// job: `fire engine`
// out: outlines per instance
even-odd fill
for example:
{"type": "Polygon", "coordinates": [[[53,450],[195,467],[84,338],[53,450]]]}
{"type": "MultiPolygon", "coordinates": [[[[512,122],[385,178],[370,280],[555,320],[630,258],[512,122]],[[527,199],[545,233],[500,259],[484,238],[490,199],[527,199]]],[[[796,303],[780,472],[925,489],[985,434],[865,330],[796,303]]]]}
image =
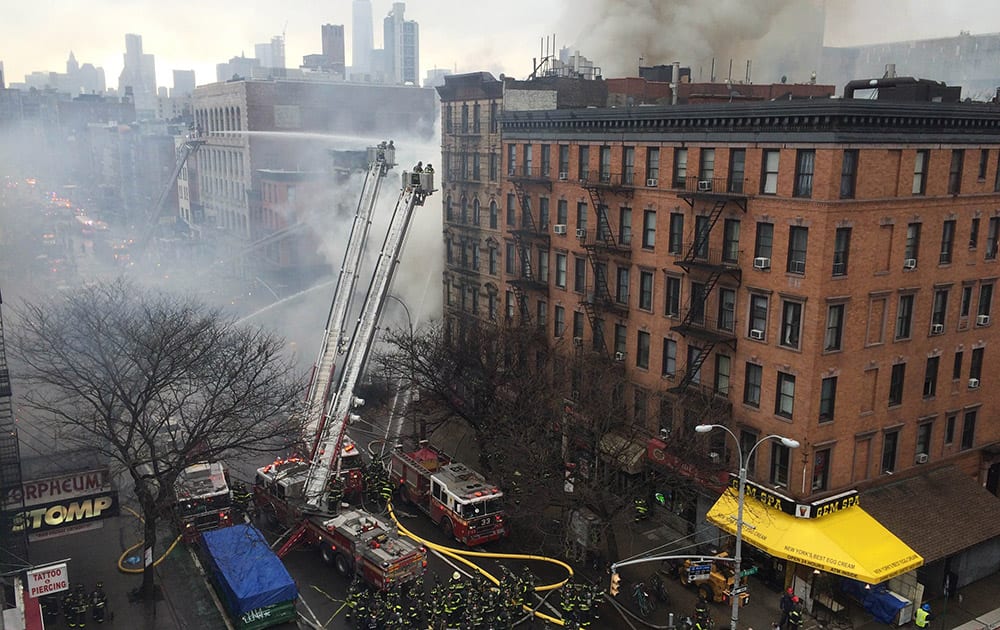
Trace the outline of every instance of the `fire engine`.
{"type": "Polygon", "coordinates": [[[397,446],[391,455],[391,475],[400,485],[400,496],[403,502],[414,505],[427,514],[442,530],[446,536],[452,537],[469,546],[474,546],[497,540],[510,534],[502,507],[503,493],[478,473],[455,461],[445,453],[423,441],[417,450],[408,452],[397,446]]]}
{"type": "Polygon", "coordinates": [[[311,444],[309,460],[282,460],[258,469],[254,485],[254,500],[258,509],[289,529],[278,553],[279,557],[300,542],[313,543],[344,574],[352,571],[377,588],[415,576],[425,566],[427,553],[370,514],[356,509],[338,514],[339,501],[330,502],[331,479],[342,485],[345,496],[361,487],[360,453],[346,432],[349,421],[358,418],[351,411],[365,402],[353,394],[368,357],[414,209],[433,192],[433,173],[403,172],[400,192],[369,285],[351,332],[348,328],[348,317],[382,180],[395,163],[395,150],[391,142],[368,148],[368,169],[344,256],[318,359],[315,363],[306,401],[303,436],[311,444]],[[344,354],[338,380],[334,381],[336,359],[344,354]],[[389,549],[394,559],[384,556],[389,549]]]}
{"type": "Polygon", "coordinates": [[[202,532],[232,525],[231,509],[232,499],[225,469],[220,462],[204,462],[188,466],[180,473],[174,486],[175,497],[174,514],[184,541],[190,543],[196,541],[202,532]]]}

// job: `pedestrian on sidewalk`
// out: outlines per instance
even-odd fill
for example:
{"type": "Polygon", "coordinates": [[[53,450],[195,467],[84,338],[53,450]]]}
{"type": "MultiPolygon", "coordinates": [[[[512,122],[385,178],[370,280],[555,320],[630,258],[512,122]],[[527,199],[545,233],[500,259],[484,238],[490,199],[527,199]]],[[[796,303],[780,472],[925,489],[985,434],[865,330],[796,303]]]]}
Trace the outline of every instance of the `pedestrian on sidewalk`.
{"type": "Polygon", "coordinates": [[[781,617],[777,625],[780,630],[785,630],[788,623],[789,613],[792,608],[793,589],[790,587],[782,594],[779,606],[781,613],[781,617]]]}

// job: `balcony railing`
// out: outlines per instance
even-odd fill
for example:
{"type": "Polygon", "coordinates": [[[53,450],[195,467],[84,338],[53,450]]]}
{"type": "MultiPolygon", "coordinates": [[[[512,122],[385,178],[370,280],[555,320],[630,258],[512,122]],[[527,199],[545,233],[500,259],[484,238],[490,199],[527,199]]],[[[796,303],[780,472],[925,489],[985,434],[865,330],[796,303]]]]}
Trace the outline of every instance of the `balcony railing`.
{"type": "Polygon", "coordinates": [[[585,172],[582,178],[578,178],[581,183],[586,186],[612,189],[627,188],[632,188],[635,186],[636,178],[634,173],[615,173],[608,171],[598,170],[585,172]]]}
{"type": "Polygon", "coordinates": [[[524,165],[515,165],[512,167],[508,166],[507,175],[509,180],[548,182],[551,181],[555,174],[551,168],[543,170],[540,166],[533,166],[527,169],[524,165]]]}
{"type": "Polygon", "coordinates": [[[622,253],[630,253],[632,249],[633,235],[630,233],[614,235],[610,230],[604,229],[600,230],[596,229],[590,229],[578,228],[575,234],[583,247],[588,248],[592,247],[622,253]]]}
{"type": "MultiPolygon", "coordinates": [[[[740,250],[735,247],[703,247],[694,251],[692,258],[677,261],[677,265],[685,267],[690,266],[699,266],[709,268],[715,268],[722,267],[728,269],[734,269],[739,268],[740,250]]],[[[690,245],[686,243],[682,251],[686,252],[690,249],[690,245]]]]}
{"type": "Polygon", "coordinates": [[[749,182],[744,176],[703,178],[696,176],[689,176],[680,181],[674,180],[674,189],[681,189],[689,193],[720,196],[748,196],[751,187],[749,182]]]}

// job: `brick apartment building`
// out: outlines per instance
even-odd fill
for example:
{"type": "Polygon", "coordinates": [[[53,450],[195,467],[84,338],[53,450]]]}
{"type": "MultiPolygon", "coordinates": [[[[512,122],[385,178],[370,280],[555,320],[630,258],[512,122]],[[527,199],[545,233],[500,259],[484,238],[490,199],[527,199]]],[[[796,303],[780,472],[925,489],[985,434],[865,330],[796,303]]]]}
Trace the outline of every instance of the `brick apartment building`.
{"type": "MultiPolygon", "coordinates": [[[[728,425],[746,450],[761,438],[776,433],[801,442],[794,451],[775,441],[760,444],[747,470],[756,487],[786,512],[818,515],[838,497],[861,495],[866,509],[880,522],[895,522],[891,535],[874,522],[859,538],[897,535],[923,559],[920,580],[934,593],[947,573],[962,584],[991,571],[982,558],[1000,558],[997,524],[967,528],[945,549],[911,523],[946,522],[972,499],[990,519],[1000,514],[1000,430],[989,378],[998,364],[993,291],[1000,273],[1000,120],[996,106],[970,103],[823,99],[627,108],[502,111],[499,196],[490,195],[489,232],[484,239],[455,243],[480,219],[445,210],[445,241],[452,256],[445,277],[446,302],[451,311],[545,323],[556,346],[603,354],[626,369],[628,421],[640,424],[652,464],[674,441],[694,439],[693,425],[708,421],[728,425]],[[927,483],[934,474],[952,480],[949,484],[927,483]],[[488,295],[485,306],[474,295],[484,286],[488,295]],[[475,251],[475,244],[488,251],[488,264],[475,251]]],[[[717,430],[704,444],[728,471],[737,467],[731,446],[717,430]]],[[[915,578],[895,590],[915,595],[915,578]]],[[[444,116],[455,110],[442,93],[444,116]]],[[[708,507],[702,503],[695,519],[701,522],[708,507]]],[[[486,147],[498,147],[492,133],[486,147]]]]}

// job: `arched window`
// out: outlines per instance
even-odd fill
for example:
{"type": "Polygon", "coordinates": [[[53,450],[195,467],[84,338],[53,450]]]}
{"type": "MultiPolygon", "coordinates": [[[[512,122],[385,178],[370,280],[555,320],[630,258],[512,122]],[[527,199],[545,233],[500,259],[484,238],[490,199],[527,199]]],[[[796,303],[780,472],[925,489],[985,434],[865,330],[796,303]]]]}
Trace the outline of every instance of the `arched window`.
{"type": "Polygon", "coordinates": [[[473,224],[477,226],[480,225],[481,218],[480,217],[480,203],[477,197],[476,199],[473,200],[473,212],[472,216],[473,224]]]}
{"type": "Polygon", "coordinates": [[[468,205],[467,198],[463,196],[460,203],[461,223],[468,224],[469,220],[468,213],[468,205]]]}
{"type": "Polygon", "coordinates": [[[447,195],[445,202],[445,212],[446,216],[445,217],[446,221],[453,221],[453,215],[452,200],[450,195],[447,195]]]}
{"type": "Polygon", "coordinates": [[[492,229],[498,229],[499,219],[498,207],[497,203],[495,199],[491,199],[490,205],[489,227],[492,229]]]}

